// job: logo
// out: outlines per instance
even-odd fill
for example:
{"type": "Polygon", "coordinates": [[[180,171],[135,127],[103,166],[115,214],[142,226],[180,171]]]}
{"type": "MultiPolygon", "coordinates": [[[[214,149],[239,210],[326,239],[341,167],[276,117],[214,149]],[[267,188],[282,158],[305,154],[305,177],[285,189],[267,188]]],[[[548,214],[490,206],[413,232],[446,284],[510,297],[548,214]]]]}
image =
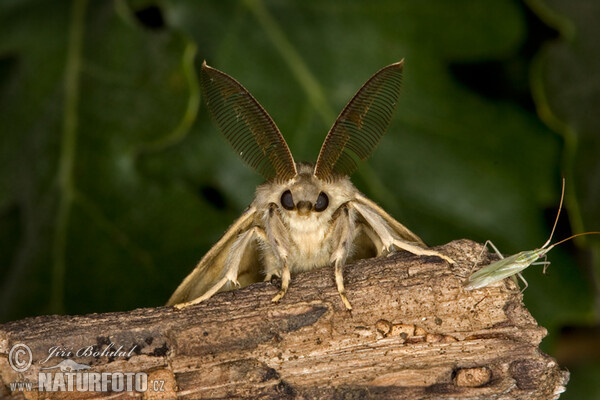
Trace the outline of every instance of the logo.
{"type": "Polygon", "coordinates": [[[9,363],[13,370],[20,373],[24,372],[29,369],[32,363],[32,354],[31,349],[27,345],[19,343],[12,347],[9,353],[9,363]]]}
{"type": "Polygon", "coordinates": [[[24,373],[32,367],[33,357],[30,347],[25,344],[20,343],[15,345],[10,349],[8,358],[11,368],[19,374],[19,382],[10,382],[10,391],[15,392],[21,391],[56,392],[140,392],[153,391],[160,392],[165,391],[164,380],[148,380],[148,375],[144,372],[93,372],[90,365],[79,363],[69,358],[63,359],[54,365],[45,367],[41,366],[54,357],[92,356],[97,357],[130,357],[137,346],[133,346],[128,352],[123,350],[123,346],[117,347],[112,343],[102,349],[92,346],[82,348],[77,351],[72,351],[58,346],[54,346],[48,349],[49,356],[38,362],[40,366],[36,382],[26,378],[24,373]]]}
{"type": "Polygon", "coordinates": [[[85,364],[80,364],[72,360],[68,359],[66,359],[55,365],[50,367],[41,368],[41,370],[46,370],[59,368],[61,372],[70,372],[90,369],[90,366],[89,366],[85,364]]]}

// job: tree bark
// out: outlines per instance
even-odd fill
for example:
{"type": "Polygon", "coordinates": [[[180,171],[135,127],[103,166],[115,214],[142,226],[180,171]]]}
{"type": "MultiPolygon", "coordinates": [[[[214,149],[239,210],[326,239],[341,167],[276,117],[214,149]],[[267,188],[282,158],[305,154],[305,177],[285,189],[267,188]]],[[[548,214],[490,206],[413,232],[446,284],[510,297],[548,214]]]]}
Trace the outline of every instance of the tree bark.
{"type": "Polygon", "coordinates": [[[358,262],[345,268],[346,291],[354,309],[351,313],[346,311],[337,292],[331,267],[294,275],[289,291],[278,305],[269,301],[278,291],[279,281],[261,283],[236,291],[217,294],[206,302],[179,311],[171,307],[147,308],[126,312],[70,316],[42,316],[0,325],[0,395],[11,398],[77,398],[118,397],[116,393],[11,391],[10,382],[29,381],[37,388],[39,373],[58,374],[61,369],[41,370],[68,359],[91,368],[80,372],[143,372],[148,374],[148,392],[121,393],[124,397],[132,394],[148,398],[396,398],[545,399],[556,398],[564,391],[569,375],[550,357],[539,350],[538,345],[548,331],[539,326],[524,306],[519,289],[510,279],[479,290],[466,291],[461,287],[482,250],[481,245],[467,240],[458,240],[435,249],[455,259],[454,266],[436,257],[420,257],[404,252],[358,262]],[[31,348],[33,364],[20,374],[11,367],[10,349],[19,342],[31,348]],[[57,347],[63,350],[44,362],[57,347]],[[120,353],[107,354],[122,346],[120,353]]]}

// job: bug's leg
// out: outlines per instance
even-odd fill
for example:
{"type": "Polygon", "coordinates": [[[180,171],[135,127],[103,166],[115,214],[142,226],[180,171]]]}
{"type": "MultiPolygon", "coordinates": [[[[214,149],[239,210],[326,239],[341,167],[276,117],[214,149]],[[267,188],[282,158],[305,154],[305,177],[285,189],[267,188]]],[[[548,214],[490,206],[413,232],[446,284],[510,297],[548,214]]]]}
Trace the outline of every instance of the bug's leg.
{"type": "Polygon", "coordinates": [[[491,241],[487,240],[484,244],[481,251],[477,257],[476,261],[473,267],[474,268],[475,268],[481,259],[482,256],[487,247],[488,244],[491,244],[491,241]]]}
{"type": "Polygon", "coordinates": [[[174,307],[177,309],[182,309],[201,302],[210,298],[225,286],[229,281],[239,287],[239,283],[237,279],[239,267],[244,253],[253,240],[258,239],[264,242],[266,238],[265,232],[260,227],[254,227],[249,230],[239,235],[232,247],[226,262],[227,269],[223,277],[218,281],[200,297],[188,302],[176,304],[174,307]]]}
{"type": "Polygon", "coordinates": [[[484,251],[486,250],[488,245],[490,245],[495,252],[500,258],[500,259],[504,259],[504,257],[499,251],[496,247],[491,241],[492,240],[487,240],[484,244],[481,251],[478,256],[477,260],[473,266],[474,269],[478,264],[481,259],[482,256],[484,251]]]}
{"type": "Polygon", "coordinates": [[[523,281],[525,285],[523,289],[522,288],[521,293],[523,293],[526,289],[528,287],[528,283],[525,279],[521,273],[517,273],[518,278],[519,278],[523,281]]]}
{"type": "Polygon", "coordinates": [[[491,241],[492,240],[487,240],[484,245],[484,247],[489,244],[498,256],[500,259],[504,259],[504,257],[501,253],[491,241]]]}
{"type": "MultiPolygon", "coordinates": [[[[500,257],[500,259],[504,259],[504,257],[499,251],[496,247],[491,240],[487,240],[484,244],[484,245],[477,259],[480,260],[483,253],[486,249],[488,245],[492,248],[498,257],[500,257]]],[[[479,261],[478,260],[474,266],[476,266],[477,265],[479,261]]]]}
{"type": "Polygon", "coordinates": [[[518,287],[520,287],[518,281],[517,277],[516,275],[512,275],[511,277],[510,275],[510,278],[514,284],[518,287]]]}
{"type": "Polygon", "coordinates": [[[289,248],[288,231],[281,218],[280,212],[276,204],[270,203],[268,211],[266,225],[266,233],[267,239],[274,254],[273,255],[275,259],[271,264],[277,264],[276,268],[265,271],[267,276],[277,275],[281,277],[281,288],[277,295],[273,297],[272,302],[276,303],[285,295],[288,289],[291,278],[288,262],[289,248]]]}
{"type": "Polygon", "coordinates": [[[547,259],[547,254],[545,254],[544,257],[544,261],[541,261],[532,263],[532,265],[543,265],[543,274],[546,274],[547,267],[551,264],[547,259]]]}
{"type": "Polygon", "coordinates": [[[352,310],[351,304],[347,298],[343,280],[343,267],[347,258],[353,238],[355,227],[354,221],[355,217],[354,211],[349,208],[347,204],[344,204],[335,211],[332,217],[332,224],[327,236],[331,235],[338,239],[330,259],[331,262],[334,266],[336,285],[342,301],[348,311],[352,310]]]}
{"type": "Polygon", "coordinates": [[[547,267],[552,263],[549,261],[538,261],[540,262],[535,262],[530,265],[543,265],[543,274],[546,274],[547,267]]]}
{"type": "Polygon", "coordinates": [[[543,265],[543,274],[546,274],[547,267],[552,263],[548,261],[543,261],[545,262],[540,262],[539,265],[543,265]]]}

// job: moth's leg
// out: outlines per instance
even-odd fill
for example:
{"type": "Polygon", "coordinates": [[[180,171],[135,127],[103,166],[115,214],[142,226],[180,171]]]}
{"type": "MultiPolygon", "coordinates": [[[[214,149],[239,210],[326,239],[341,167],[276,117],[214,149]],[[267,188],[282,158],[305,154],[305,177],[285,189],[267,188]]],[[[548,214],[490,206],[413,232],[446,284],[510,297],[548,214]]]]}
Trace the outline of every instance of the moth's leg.
{"type": "Polygon", "coordinates": [[[264,280],[262,281],[266,282],[272,280],[273,276],[276,276],[277,278],[281,278],[281,273],[278,271],[271,271],[273,272],[268,272],[265,276],[264,280]]]}
{"type": "Polygon", "coordinates": [[[229,282],[233,282],[236,286],[240,286],[237,280],[239,268],[241,262],[244,254],[248,246],[256,239],[266,242],[267,238],[265,233],[260,227],[254,227],[243,233],[240,234],[232,246],[228,257],[225,263],[227,269],[223,277],[218,281],[200,297],[188,302],[176,304],[174,307],[178,309],[182,309],[206,300],[210,298],[229,282]]]}
{"type": "Polygon", "coordinates": [[[379,236],[374,232],[372,228],[366,225],[357,222],[357,233],[354,237],[359,236],[360,232],[364,232],[367,236],[370,241],[372,242],[376,252],[376,256],[380,256],[384,254],[384,247],[382,242],[379,236]]]}
{"type": "Polygon", "coordinates": [[[340,295],[342,301],[348,311],[352,311],[352,307],[347,297],[343,281],[343,273],[342,269],[344,264],[336,260],[335,267],[335,278],[338,291],[340,295]]]}
{"type": "Polygon", "coordinates": [[[343,267],[350,250],[355,231],[355,219],[354,210],[351,210],[347,204],[344,204],[335,211],[332,217],[332,223],[327,236],[333,235],[334,238],[339,238],[331,255],[330,262],[334,265],[336,285],[343,303],[348,311],[352,310],[351,304],[347,298],[343,280],[343,267]]]}
{"type": "Polygon", "coordinates": [[[422,247],[415,245],[398,238],[396,238],[388,224],[376,212],[365,205],[356,202],[352,204],[355,210],[362,216],[381,240],[385,251],[390,252],[396,247],[410,252],[416,255],[427,255],[436,256],[445,260],[454,265],[454,260],[447,256],[436,251],[422,248],[422,247]]]}
{"type": "Polygon", "coordinates": [[[410,244],[400,239],[394,239],[394,246],[398,247],[402,249],[410,252],[416,255],[424,255],[435,256],[441,258],[452,264],[456,263],[453,259],[443,254],[433,250],[425,249],[415,245],[410,244]]]}
{"type": "Polygon", "coordinates": [[[273,279],[273,275],[274,276],[278,278],[281,278],[281,273],[278,271],[274,271],[266,274],[264,280],[262,281],[266,282],[270,281],[273,279]]]}
{"type": "Polygon", "coordinates": [[[287,292],[291,278],[288,262],[289,250],[288,230],[282,220],[278,206],[274,203],[271,203],[267,214],[265,230],[268,242],[273,252],[277,262],[278,266],[267,266],[266,275],[270,277],[275,274],[281,276],[281,288],[277,295],[273,297],[272,302],[278,302],[287,292]]]}
{"type": "MultiPolygon", "coordinates": [[[[275,266],[279,266],[279,262],[273,253],[269,251],[263,251],[263,258],[264,266],[263,271],[265,275],[264,281],[266,282],[271,280],[275,276],[279,278],[281,277],[281,272],[277,270],[275,266]]],[[[268,243],[268,238],[264,241],[268,243]]]]}
{"type": "Polygon", "coordinates": [[[283,263],[283,268],[281,274],[281,288],[277,295],[271,299],[273,303],[277,303],[286,293],[288,289],[291,276],[290,277],[290,272],[287,263],[283,263]]]}
{"type": "Polygon", "coordinates": [[[393,250],[394,238],[391,229],[383,219],[375,212],[366,206],[358,203],[353,203],[353,207],[365,220],[370,229],[378,239],[378,243],[381,247],[377,253],[385,254],[389,253],[393,250]]]}

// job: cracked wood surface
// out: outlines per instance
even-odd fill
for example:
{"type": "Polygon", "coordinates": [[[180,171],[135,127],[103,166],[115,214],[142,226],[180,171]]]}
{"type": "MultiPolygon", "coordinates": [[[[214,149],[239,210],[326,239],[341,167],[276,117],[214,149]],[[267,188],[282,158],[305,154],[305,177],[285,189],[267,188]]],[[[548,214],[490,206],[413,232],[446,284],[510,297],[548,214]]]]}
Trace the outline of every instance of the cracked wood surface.
{"type": "MultiPolygon", "coordinates": [[[[360,261],[345,268],[346,290],[354,309],[351,314],[345,310],[337,292],[331,267],[294,275],[289,291],[279,304],[270,304],[278,289],[279,281],[260,283],[240,290],[218,294],[204,303],[179,311],[169,307],[139,309],[128,312],[67,316],[42,316],[0,325],[0,396],[18,398],[80,398],[115,397],[116,393],[64,393],[10,392],[9,383],[24,378],[36,383],[41,361],[47,358],[51,347],[59,345],[75,350],[93,345],[100,351],[111,344],[134,350],[129,357],[85,356],[66,357],[91,367],[90,372],[147,372],[149,381],[164,381],[163,392],[133,393],[146,398],[347,398],[455,398],[542,399],[557,398],[567,383],[569,374],[558,366],[555,360],[539,351],[538,344],[547,333],[524,307],[519,289],[509,279],[479,290],[465,291],[462,286],[482,248],[480,244],[461,239],[435,249],[454,258],[457,264],[451,265],[435,257],[420,257],[404,252],[385,257],[360,261]],[[33,354],[33,366],[20,376],[9,366],[8,356],[11,347],[18,343],[28,344],[33,354]]],[[[47,364],[54,365],[64,358],[56,357],[47,364]]]]}

